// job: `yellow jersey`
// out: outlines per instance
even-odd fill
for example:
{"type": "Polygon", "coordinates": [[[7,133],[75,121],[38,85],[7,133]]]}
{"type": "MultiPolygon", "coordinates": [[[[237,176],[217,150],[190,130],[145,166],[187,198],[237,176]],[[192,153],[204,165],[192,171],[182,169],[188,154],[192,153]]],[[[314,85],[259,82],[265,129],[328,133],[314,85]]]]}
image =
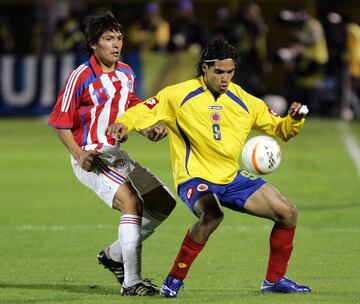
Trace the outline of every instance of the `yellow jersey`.
{"type": "Polygon", "coordinates": [[[239,169],[239,157],[249,132],[254,129],[286,141],[300,132],[305,119],[299,121],[292,119],[289,115],[283,118],[279,117],[270,110],[263,101],[246,92],[239,86],[231,82],[226,93],[222,94],[216,99],[205,84],[201,76],[163,89],[154,97],[129,109],[115,121],[125,125],[129,132],[134,129],[139,130],[147,128],[161,122],[167,125],[174,179],[176,186],[192,178],[198,177],[217,184],[228,184],[235,178],[239,169]]]}

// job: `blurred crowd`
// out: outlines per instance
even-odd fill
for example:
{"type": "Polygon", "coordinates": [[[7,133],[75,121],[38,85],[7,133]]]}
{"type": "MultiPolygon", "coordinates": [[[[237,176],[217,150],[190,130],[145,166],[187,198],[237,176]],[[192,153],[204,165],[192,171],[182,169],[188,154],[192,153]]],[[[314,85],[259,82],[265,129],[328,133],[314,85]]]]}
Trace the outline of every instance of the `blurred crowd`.
{"type": "MultiPolygon", "coordinates": [[[[171,16],[164,9],[165,1],[144,2],[141,10],[128,10],[132,18],[120,22],[125,23],[125,52],[149,52],[170,53],[188,51],[199,51],[208,39],[223,36],[236,47],[240,58],[235,81],[254,95],[261,97],[280,114],[292,100],[298,100],[308,105],[312,115],[339,117],[346,119],[360,118],[360,25],[336,11],[329,11],[320,18],[303,9],[278,11],[274,19],[276,24],[282,26],[288,35],[286,44],[275,49],[269,47],[269,35],[272,29],[264,17],[261,4],[253,2],[242,5],[235,11],[225,4],[219,4],[211,14],[211,23],[198,16],[197,12],[204,9],[206,2],[195,3],[190,0],[181,0],[171,4],[175,8],[171,16]],[[281,72],[285,74],[282,90],[274,92],[268,84],[275,74],[281,72]]],[[[86,54],[82,47],[84,37],[82,33],[82,19],[88,14],[93,14],[110,8],[117,17],[118,13],[114,7],[99,7],[91,10],[85,1],[40,1],[33,9],[36,17],[31,28],[31,39],[25,52],[41,54],[75,52],[80,60],[86,60],[86,54]]],[[[0,53],[17,53],[18,46],[12,24],[5,14],[0,14],[0,53]]]]}

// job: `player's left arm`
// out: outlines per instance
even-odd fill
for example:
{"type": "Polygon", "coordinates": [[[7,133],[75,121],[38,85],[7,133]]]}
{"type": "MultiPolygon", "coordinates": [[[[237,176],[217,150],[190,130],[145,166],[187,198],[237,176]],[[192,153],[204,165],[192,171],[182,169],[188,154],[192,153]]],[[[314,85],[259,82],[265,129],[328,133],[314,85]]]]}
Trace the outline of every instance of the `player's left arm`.
{"type": "MultiPolygon", "coordinates": [[[[127,110],[123,115],[116,119],[115,123],[108,127],[107,134],[114,136],[118,135],[120,139],[134,129],[138,131],[142,130],[149,131],[146,129],[150,128],[160,122],[164,123],[166,125],[168,121],[174,119],[173,107],[171,104],[171,100],[168,96],[167,90],[165,88],[155,96],[127,110]]],[[[165,134],[165,130],[155,129],[149,134],[152,140],[160,140],[165,134]]]]}
{"type": "MultiPolygon", "coordinates": [[[[155,142],[161,140],[167,136],[167,127],[161,124],[158,124],[152,127],[140,130],[138,132],[142,135],[146,137],[151,141],[155,142]]],[[[127,105],[126,110],[139,104],[143,102],[134,94],[136,93],[132,93],[130,96],[129,101],[127,105]]]]}
{"type": "Polygon", "coordinates": [[[287,141],[298,134],[303,127],[305,120],[304,118],[307,113],[303,110],[304,108],[302,104],[298,102],[293,102],[290,106],[288,110],[287,116],[282,118],[278,116],[262,102],[262,104],[258,104],[259,108],[258,107],[259,112],[256,118],[254,128],[269,135],[274,136],[285,141],[287,141]]]}
{"type": "Polygon", "coordinates": [[[308,111],[307,106],[300,104],[302,103],[297,102],[293,102],[290,106],[288,110],[288,115],[289,115],[295,120],[301,121],[308,113],[308,111]]]}

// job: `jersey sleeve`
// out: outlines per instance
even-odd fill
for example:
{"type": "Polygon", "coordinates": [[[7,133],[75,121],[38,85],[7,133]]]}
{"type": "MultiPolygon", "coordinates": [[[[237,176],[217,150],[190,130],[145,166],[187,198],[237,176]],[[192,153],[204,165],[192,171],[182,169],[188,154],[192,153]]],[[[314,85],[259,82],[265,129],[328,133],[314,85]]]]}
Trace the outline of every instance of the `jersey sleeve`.
{"type": "Polygon", "coordinates": [[[304,124],[305,119],[297,120],[293,119],[290,115],[282,118],[278,116],[271,109],[266,106],[265,102],[257,98],[256,109],[256,113],[254,125],[254,129],[267,134],[278,138],[282,140],[287,141],[298,134],[301,130],[304,124]]]}
{"type": "Polygon", "coordinates": [[[48,121],[49,125],[59,129],[69,129],[73,128],[74,122],[74,113],[77,103],[80,97],[75,95],[80,85],[80,78],[76,73],[75,69],[70,75],[65,85],[59,94],[55,105],[51,113],[48,121]]]}
{"type": "MultiPolygon", "coordinates": [[[[137,86],[136,77],[134,73],[134,84],[132,92],[129,95],[128,102],[126,104],[125,111],[126,111],[130,108],[142,102],[142,100],[136,96],[135,92],[136,90],[136,84],[137,86]]],[[[128,66],[128,68],[132,70],[130,66],[128,66]]]]}
{"type": "Polygon", "coordinates": [[[142,103],[142,100],[136,96],[134,92],[132,93],[131,93],[129,97],[129,101],[126,105],[126,110],[127,110],[132,107],[136,106],[137,104],[142,103]]]}
{"type": "Polygon", "coordinates": [[[144,129],[148,128],[159,122],[163,122],[165,125],[175,117],[174,108],[172,104],[171,105],[170,91],[166,88],[161,91],[155,96],[149,99],[130,108],[121,116],[116,120],[117,123],[121,123],[127,126],[129,132],[134,129],[138,131],[144,129]]]}

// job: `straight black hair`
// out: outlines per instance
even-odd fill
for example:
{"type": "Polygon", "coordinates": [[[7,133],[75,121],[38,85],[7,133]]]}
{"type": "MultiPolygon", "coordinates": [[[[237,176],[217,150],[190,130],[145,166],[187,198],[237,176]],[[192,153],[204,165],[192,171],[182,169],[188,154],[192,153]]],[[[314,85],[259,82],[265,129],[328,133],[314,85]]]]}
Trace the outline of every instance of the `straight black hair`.
{"type": "Polygon", "coordinates": [[[93,54],[93,50],[90,46],[96,44],[103,33],[109,31],[119,32],[122,33],[122,27],[120,23],[116,20],[114,16],[111,12],[107,12],[107,13],[99,15],[91,16],[86,17],[84,23],[85,27],[84,32],[86,41],[85,42],[85,48],[88,54],[91,55],[93,54]]]}
{"type": "Polygon", "coordinates": [[[237,59],[237,53],[235,48],[228,42],[222,38],[218,38],[211,41],[206,45],[202,51],[200,60],[197,66],[197,77],[205,75],[202,68],[202,66],[205,62],[209,67],[215,64],[215,61],[220,60],[228,59],[232,59],[236,65],[237,59]]]}

